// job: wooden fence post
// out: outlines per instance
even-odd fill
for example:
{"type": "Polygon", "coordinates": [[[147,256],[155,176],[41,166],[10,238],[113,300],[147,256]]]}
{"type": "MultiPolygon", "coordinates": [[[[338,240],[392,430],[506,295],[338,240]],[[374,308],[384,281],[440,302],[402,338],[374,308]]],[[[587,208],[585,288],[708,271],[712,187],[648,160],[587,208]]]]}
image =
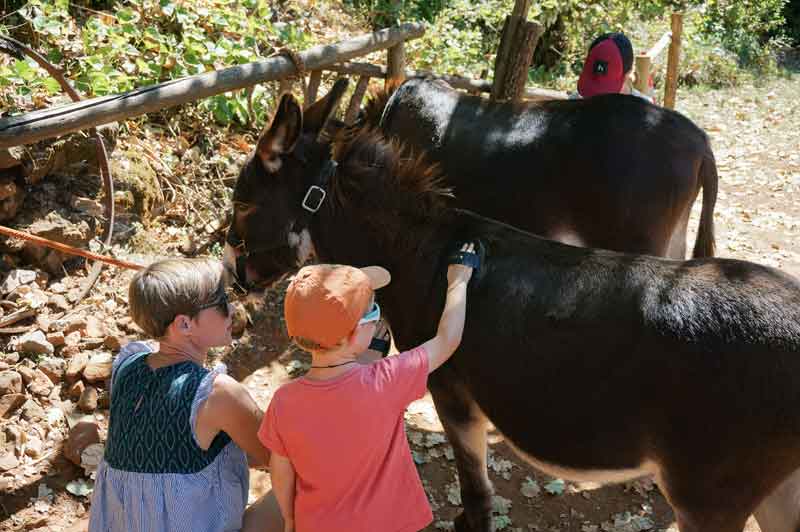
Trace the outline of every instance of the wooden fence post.
{"type": "Polygon", "coordinates": [[[663,105],[670,109],[674,109],[675,105],[678,81],[678,72],[680,60],[680,52],[683,24],[683,13],[672,13],[671,22],[672,37],[668,53],[667,71],[663,105]]]}
{"type": "Polygon", "coordinates": [[[370,77],[366,76],[360,76],[351,98],[345,114],[344,121],[347,124],[352,124],[357,117],[363,99],[369,84],[370,77]]]}
{"type": "Polygon", "coordinates": [[[542,26],[535,22],[526,21],[532,0],[516,0],[512,14],[506,18],[502,35],[496,58],[493,85],[491,96],[492,100],[506,100],[521,101],[528,77],[528,72],[536,45],[543,31],[542,26]]]}
{"type": "MultiPolygon", "coordinates": [[[[404,42],[400,42],[387,50],[387,75],[385,83],[387,85],[393,82],[400,84],[405,78],[405,70],[406,58],[404,46],[404,42]]],[[[402,0],[394,0],[393,7],[398,13],[402,4],[402,0]]]]}
{"type": "Polygon", "coordinates": [[[308,85],[306,91],[304,103],[304,108],[309,106],[316,101],[317,93],[321,82],[322,70],[315,70],[310,73],[308,85]]]}
{"type": "Polygon", "coordinates": [[[646,53],[641,53],[635,57],[635,69],[636,77],[634,86],[636,90],[644,94],[649,94],[649,81],[652,65],[652,58],[646,53]]]}

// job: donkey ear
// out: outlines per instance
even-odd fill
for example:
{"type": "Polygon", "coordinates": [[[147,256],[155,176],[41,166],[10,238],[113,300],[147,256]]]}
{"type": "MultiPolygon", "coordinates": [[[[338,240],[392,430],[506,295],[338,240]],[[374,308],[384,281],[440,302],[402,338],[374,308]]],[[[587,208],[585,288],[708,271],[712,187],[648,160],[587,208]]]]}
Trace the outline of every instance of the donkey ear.
{"type": "Polygon", "coordinates": [[[298,102],[292,94],[286,92],[281,99],[271,123],[261,136],[256,147],[256,152],[267,170],[273,174],[280,169],[282,161],[281,156],[292,151],[302,131],[303,121],[303,112],[298,102]]]}
{"type": "Polygon", "coordinates": [[[307,107],[305,111],[305,123],[304,130],[315,134],[319,133],[323,128],[327,121],[336,110],[348,86],[348,80],[345,78],[341,78],[336,81],[331,89],[326,96],[307,107]]]}

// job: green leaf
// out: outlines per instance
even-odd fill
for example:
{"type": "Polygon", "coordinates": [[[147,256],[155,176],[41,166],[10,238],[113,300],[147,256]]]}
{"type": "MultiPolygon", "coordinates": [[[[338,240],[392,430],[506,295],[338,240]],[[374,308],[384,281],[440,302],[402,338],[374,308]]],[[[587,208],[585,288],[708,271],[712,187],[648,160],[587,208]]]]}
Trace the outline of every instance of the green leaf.
{"type": "Polygon", "coordinates": [[[556,479],[544,485],[544,488],[546,492],[552,495],[559,495],[563,494],[565,487],[564,480],[560,479],[556,479]]]}
{"type": "Polygon", "coordinates": [[[88,482],[83,479],[78,479],[67,483],[66,490],[74,495],[82,497],[87,497],[93,492],[94,482],[88,482]]]}
{"type": "Polygon", "coordinates": [[[47,78],[43,83],[44,88],[48,91],[48,93],[52,95],[60,93],[62,90],[60,84],[56,80],[51,78],[47,78]]]}

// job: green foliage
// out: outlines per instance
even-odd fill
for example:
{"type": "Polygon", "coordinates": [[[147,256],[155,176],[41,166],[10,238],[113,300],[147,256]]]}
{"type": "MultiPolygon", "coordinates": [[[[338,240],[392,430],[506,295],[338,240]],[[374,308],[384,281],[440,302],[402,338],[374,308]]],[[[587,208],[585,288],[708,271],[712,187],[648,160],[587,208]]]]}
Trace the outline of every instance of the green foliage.
{"type": "Polygon", "coordinates": [[[786,25],[785,26],[787,35],[791,40],[794,45],[800,45],[800,0],[789,0],[784,9],[784,17],[786,21],[786,25]]]}
{"type": "MultiPolygon", "coordinates": [[[[581,0],[534,0],[529,16],[545,27],[529,76],[532,83],[574,89],[574,80],[581,68],[589,43],[599,34],[612,31],[623,31],[632,37],[637,53],[654,44],[669,27],[669,15],[675,11],[686,11],[684,54],[693,67],[682,80],[689,84],[703,83],[715,86],[726,86],[738,83],[744,75],[738,67],[745,66],[759,75],[774,73],[775,67],[772,52],[776,37],[781,36],[781,12],[788,0],[581,0]],[[657,28],[657,32],[641,32],[643,26],[657,28]]],[[[443,73],[458,73],[475,77],[486,71],[491,72],[505,17],[513,8],[514,0],[438,0],[434,2],[407,0],[397,3],[392,0],[345,0],[351,5],[364,9],[369,20],[428,20],[431,24],[423,39],[408,43],[409,57],[415,67],[443,73]],[[430,8],[422,14],[421,5],[430,8]]]]}
{"type": "MultiPolygon", "coordinates": [[[[14,16],[2,22],[10,27],[24,28],[28,33],[23,40],[33,43],[35,48],[65,70],[77,89],[87,97],[120,93],[139,87],[258,60],[272,53],[281,45],[303,50],[311,44],[310,37],[292,23],[276,21],[268,0],[197,0],[189,3],[176,0],[127,0],[114,3],[114,8],[108,12],[82,9],[66,0],[31,0],[14,16]]],[[[265,91],[256,89],[249,105],[245,93],[218,95],[199,104],[221,125],[246,124],[263,117],[270,95],[265,91]]],[[[14,95],[24,100],[28,97],[59,92],[59,86],[30,60],[18,60],[6,65],[0,64],[0,87],[13,88],[14,95]]],[[[7,28],[0,26],[0,32],[8,32],[7,28]]]]}
{"type": "Polygon", "coordinates": [[[709,0],[705,6],[703,21],[705,33],[718,37],[725,48],[737,54],[742,65],[754,67],[760,71],[770,67],[769,46],[764,46],[772,40],[783,37],[783,28],[785,21],[783,11],[788,0],[709,0]]]}

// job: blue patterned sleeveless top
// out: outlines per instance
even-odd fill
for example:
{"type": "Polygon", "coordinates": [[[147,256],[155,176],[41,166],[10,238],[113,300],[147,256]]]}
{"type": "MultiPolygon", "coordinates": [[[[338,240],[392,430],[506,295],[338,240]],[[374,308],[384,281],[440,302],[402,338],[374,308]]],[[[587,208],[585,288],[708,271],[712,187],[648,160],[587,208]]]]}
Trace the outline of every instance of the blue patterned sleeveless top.
{"type": "Polygon", "coordinates": [[[210,371],[189,361],[156,369],[150,368],[146,361],[149,351],[131,356],[120,365],[114,376],[109,429],[104,458],[108,465],[117,470],[144,473],[169,473],[186,474],[199,472],[212,463],[231,439],[225,432],[219,432],[207,450],[201,449],[195,441],[191,428],[192,405],[199,385],[210,371]]]}

